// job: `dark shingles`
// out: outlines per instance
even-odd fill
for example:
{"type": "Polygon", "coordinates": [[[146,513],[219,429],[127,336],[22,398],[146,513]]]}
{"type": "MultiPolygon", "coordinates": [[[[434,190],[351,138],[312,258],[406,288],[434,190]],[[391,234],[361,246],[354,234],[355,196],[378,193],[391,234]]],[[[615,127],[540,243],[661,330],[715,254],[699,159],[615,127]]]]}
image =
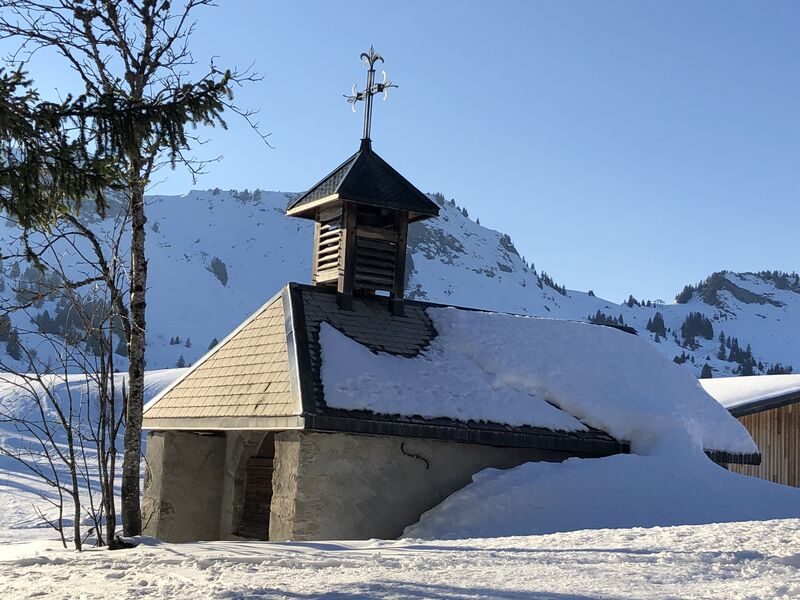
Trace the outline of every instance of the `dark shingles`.
{"type": "Polygon", "coordinates": [[[372,150],[368,147],[359,150],[322,180],[290,203],[287,210],[297,209],[336,193],[342,198],[353,202],[397,210],[402,210],[425,216],[439,216],[439,207],[372,150]]]}

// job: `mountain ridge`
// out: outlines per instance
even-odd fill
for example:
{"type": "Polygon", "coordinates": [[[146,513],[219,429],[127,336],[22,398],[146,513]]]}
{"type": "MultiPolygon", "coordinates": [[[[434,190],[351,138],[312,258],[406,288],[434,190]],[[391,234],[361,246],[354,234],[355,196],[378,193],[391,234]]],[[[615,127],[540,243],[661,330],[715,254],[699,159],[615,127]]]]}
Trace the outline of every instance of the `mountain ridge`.
{"type": "MultiPolygon", "coordinates": [[[[698,284],[686,286],[671,304],[633,299],[618,304],[590,293],[567,289],[523,259],[508,235],[481,226],[453,201],[440,194],[429,195],[440,207],[440,217],[415,224],[410,228],[406,289],[409,298],[504,312],[627,325],[649,339],[665,355],[700,375],[706,365],[713,376],[759,373],[800,364],[800,348],[790,334],[800,323],[800,276],[768,270],[760,273],[716,272],[698,284]]],[[[309,282],[312,226],[307,221],[287,218],[283,209],[296,194],[278,192],[222,190],[195,190],[180,196],[149,196],[148,254],[149,258],[148,368],[166,368],[195,362],[215,341],[222,338],[288,281],[309,282]]],[[[9,326],[20,332],[64,328],[57,301],[47,298],[25,314],[13,314],[9,326]]],[[[0,265],[0,298],[9,303],[21,288],[36,288],[36,275],[20,260],[5,259],[0,265]]],[[[0,226],[0,247],[13,249],[16,229],[7,221],[0,226]]],[[[0,359],[21,370],[26,365],[9,357],[8,344],[0,332],[0,359]]],[[[81,272],[80,257],[62,248],[72,273],[81,272]]],[[[113,215],[102,220],[87,216],[102,232],[111,229],[113,215]]],[[[125,360],[121,352],[117,366],[124,369],[125,360]]]]}

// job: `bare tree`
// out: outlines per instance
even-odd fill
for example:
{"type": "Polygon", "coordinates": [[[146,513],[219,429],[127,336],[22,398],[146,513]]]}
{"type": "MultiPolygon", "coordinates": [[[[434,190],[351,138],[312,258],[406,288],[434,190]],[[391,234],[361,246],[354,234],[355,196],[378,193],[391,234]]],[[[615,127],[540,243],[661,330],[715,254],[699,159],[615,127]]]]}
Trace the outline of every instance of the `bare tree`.
{"type": "MultiPolygon", "coordinates": [[[[108,499],[113,506],[113,486],[110,492],[98,469],[110,453],[104,442],[108,421],[100,415],[108,410],[103,403],[109,403],[109,388],[113,395],[113,380],[107,372],[95,372],[98,358],[92,349],[97,331],[89,322],[82,334],[63,337],[24,331],[21,344],[25,368],[20,370],[0,359],[0,380],[10,392],[0,402],[0,421],[12,424],[25,440],[0,448],[0,453],[12,459],[55,491],[55,498],[42,494],[42,498],[57,508],[57,516],[51,519],[37,506],[36,513],[59,532],[62,542],[66,544],[64,520],[67,503],[71,504],[72,541],[76,550],[82,550],[85,534],[82,530],[83,516],[87,515],[94,525],[89,533],[95,532],[99,544],[104,544],[102,525],[104,517],[113,537],[113,523],[108,520],[108,499]],[[85,373],[69,373],[77,364],[85,373]],[[99,488],[100,500],[94,499],[99,488]],[[47,361],[40,359],[42,355],[50,357],[47,361]]],[[[97,324],[99,316],[87,314],[86,309],[77,304],[69,308],[97,324]]]]}
{"type": "Polygon", "coordinates": [[[232,104],[232,86],[255,79],[249,72],[221,71],[212,64],[203,76],[193,78],[191,72],[196,63],[189,46],[196,10],[214,4],[212,0],[186,0],[181,4],[160,0],[0,0],[0,37],[20,39],[20,50],[12,59],[23,61],[39,48],[55,49],[81,79],[90,113],[77,116],[82,132],[96,148],[95,158],[112,158],[121,164],[120,186],[125,192],[131,221],[130,276],[128,327],[128,395],[125,410],[125,447],[121,488],[123,529],[127,536],[142,533],[139,481],[141,458],[141,429],[144,392],[147,268],[145,248],[146,208],[144,194],[154,172],[165,161],[173,167],[182,162],[196,175],[203,167],[187,153],[197,138],[186,131],[189,125],[226,125],[221,115],[226,108],[242,116],[256,129],[251,112],[242,111],[232,104]]]}
{"type": "Polygon", "coordinates": [[[64,501],[72,499],[73,541],[77,549],[82,548],[81,515],[88,515],[97,544],[115,545],[116,512],[114,486],[116,480],[118,440],[123,418],[121,395],[114,375],[115,339],[125,340],[124,319],[125,304],[119,301],[127,280],[121,248],[128,221],[127,213],[122,211],[105,222],[114,224],[101,232],[91,230],[76,217],[67,216],[48,231],[19,242],[25,256],[35,255],[33,280],[10,282],[15,302],[5,301],[0,307],[4,313],[23,314],[36,328],[20,331],[21,362],[0,361],[0,381],[13,390],[12,398],[0,402],[0,421],[10,422],[29,439],[28,443],[14,447],[0,447],[0,453],[9,456],[56,491],[55,499],[47,498],[58,510],[57,517],[47,521],[63,535],[64,501]],[[47,312],[35,312],[46,303],[59,308],[54,322],[47,312]]]}

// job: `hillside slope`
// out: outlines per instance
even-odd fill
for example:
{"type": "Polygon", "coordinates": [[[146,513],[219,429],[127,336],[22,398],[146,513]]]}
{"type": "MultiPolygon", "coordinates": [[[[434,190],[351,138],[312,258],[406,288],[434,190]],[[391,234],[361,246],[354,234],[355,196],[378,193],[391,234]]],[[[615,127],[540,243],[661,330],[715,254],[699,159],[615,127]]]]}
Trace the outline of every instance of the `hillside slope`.
{"type": "MultiPolygon", "coordinates": [[[[583,292],[564,289],[525,263],[507,235],[485,228],[466,217],[454,203],[434,195],[442,209],[440,218],[413,225],[409,234],[409,266],[407,293],[410,298],[531,315],[583,320],[594,318],[622,321],[650,339],[667,358],[685,357],[685,365],[698,374],[707,361],[715,376],[739,373],[745,363],[754,363],[754,373],[764,372],[776,363],[800,365],[800,346],[793,337],[800,322],[800,280],[794,275],[719,273],[702,285],[683,290],[681,304],[657,305],[631,302],[620,305],[583,292]],[[719,333],[736,340],[739,353],[726,346],[724,359],[720,359],[719,333]],[[664,329],[658,334],[645,328],[660,312],[664,329]],[[695,316],[685,336],[680,328],[690,313],[700,313],[708,322],[695,316]],[[742,357],[750,343],[752,360],[742,357]]],[[[206,190],[179,196],[153,196],[149,198],[148,250],[149,258],[148,369],[174,367],[182,357],[187,365],[198,359],[216,339],[221,339],[288,281],[308,282],[310,273],[311,227],[307,221],[285,218],[283,210],[292,195],[278,192],[245,192],[206,190]]],[[[0,263],[0,299],[12,302],[20,285],[30,287],[39,275],[18,259],[7,258],[0,263]]],[[[57,320],[60,309],[55,301],[47,300],[11,317],[11,326],[22,332],[40,329],[42,318],[57,320]]],[[[17,230],[8,222],[0,224],[0,251],[6,256],[15,253],[17,230]]],[[[59,249],[74,277],[85,271],[76,252],[59,249]]],[[[11,359],[0,327],[0,358],[10,366],[25,369],[25,361],[11,359]]],[[[93,225],[109,232],[114,224],[111,217],[93,225]]],[[[39,359],[53,351],[39,346],[39,359]]],[[[124,368],[124,356],[118,356],[117,368],[124,368]]]]}

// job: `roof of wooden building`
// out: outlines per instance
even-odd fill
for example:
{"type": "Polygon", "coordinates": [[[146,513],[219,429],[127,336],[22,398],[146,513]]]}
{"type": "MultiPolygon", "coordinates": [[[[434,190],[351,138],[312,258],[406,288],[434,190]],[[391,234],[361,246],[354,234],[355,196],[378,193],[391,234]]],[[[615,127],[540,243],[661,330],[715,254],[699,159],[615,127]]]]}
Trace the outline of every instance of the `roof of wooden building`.
{"type": "Polygon", "coordinates": [[[776,375],[742,376],[718,378],[701,380],[701,384],[707,392],[737,417],[766,411],[800,402],[800,374],[780,374],[776,375]]]}
{"type": "MultiPolygon", "coordinates": [[[[404,316],[395,316],[388,310],[385,297],[354,298],[353,310],[341,310],[334,289],[291,283],[202,358],[185,374],[145,406],[143,427],[147,429],[217,430],[232,429],[298,429],[428,438],[499,446],[532,447],[589,456],[609,455],[629,451],[627,442],[614,439],[605,432],[589,427],[584,431],[562,431],[537,427],[393,414],[379,414],[371,411],[336,408],[327,404],[321,374],[320,326],[325,321],[348,337],[373,351],[408,357],[419,355],[437,335],[426,309],[443,305],[405,300],[404,316]]],[[[725,462],[758,462],[758,455],[749,456],[718,453],[713,458],[725,462]]]]}

